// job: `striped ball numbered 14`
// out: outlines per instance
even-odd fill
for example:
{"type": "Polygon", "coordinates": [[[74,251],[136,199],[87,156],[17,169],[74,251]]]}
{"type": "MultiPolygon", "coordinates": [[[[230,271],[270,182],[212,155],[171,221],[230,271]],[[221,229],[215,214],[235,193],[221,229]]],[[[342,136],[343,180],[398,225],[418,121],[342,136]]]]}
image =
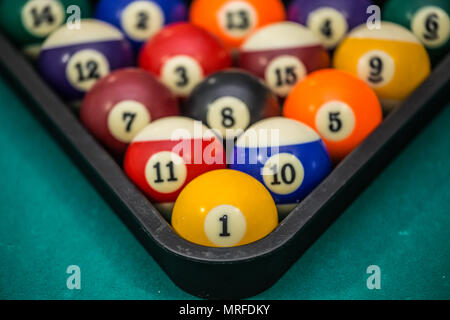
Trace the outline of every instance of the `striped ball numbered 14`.
{"type": "Polygon", "coordinates": [[[91,17],[91,5],[89,0],[2,0],[0,3],[0,27],[10,38],[15,44],[22,48],[27,55],[34,59],[38,58],[42,42],[54,31],[67,22],[74,23],[76,17],[83,19],[91,17]]]}

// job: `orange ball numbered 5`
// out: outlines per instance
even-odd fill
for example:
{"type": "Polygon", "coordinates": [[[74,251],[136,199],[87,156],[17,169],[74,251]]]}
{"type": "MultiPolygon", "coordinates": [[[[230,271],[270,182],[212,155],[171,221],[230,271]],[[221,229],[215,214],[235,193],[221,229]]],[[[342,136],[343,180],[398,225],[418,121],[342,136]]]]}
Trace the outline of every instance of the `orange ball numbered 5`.
{"type": "Polygon", "coordinates": [[[200,245],[212,247],[233,247],[248,244],[263,238],[275,229],[278,223],[278,213],[273,199],[270,194],[260,182],[247,174],[237,171],[224,169],[212,171],[202,175],[194,180],[182,191],[175,204],[172,217],[172,224],[175,230],[180,236],[189,241],[200,245]]]}
{"type": "Polygon", "coordinates": [[[284,116],[300,121],[314,128],[322,137],[334,162],[338,162],[355,148],[382,122],[382,108],[374,91],[363,81],[347,72],[330,69],[325,69],[311,74],[295,86],[285,103],[284,110],[284,116]]]}
{"type": "Polygon", "coordinates": [[[194,24],[204,28],[213,33],[217,36],[231,49],[239,47],[249,34],[258,28],[265,25],[285,20],[286,14],[284,6],[281,0],[194,0],[191,7],[190,16],[190,21],[194,24]]]}

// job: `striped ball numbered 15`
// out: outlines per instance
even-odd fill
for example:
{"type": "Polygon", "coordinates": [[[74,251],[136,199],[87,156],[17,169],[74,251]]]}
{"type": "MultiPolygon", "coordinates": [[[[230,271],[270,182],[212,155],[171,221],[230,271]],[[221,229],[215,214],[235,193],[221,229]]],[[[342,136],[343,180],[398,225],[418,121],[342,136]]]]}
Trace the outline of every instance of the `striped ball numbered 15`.
{"type": "Polygon", "coordinates": [[[322,45],[319,39],[312,32],[302,25],[292,22],[282,22],[269,25],[258,30],[249,37],[240,48],[239,57],[239,66],[264,80],[271,89],[281,97],[286,97],[298,81],[302,79],[310,72],[323,68],[329,67],[330,63],[329,54],[322,45]]]}
{"type": "Polygon", "coordinates": [[[320,136],[310,127],[298,121],[280,117],[275,117],[260,121],[252,126],[237,140],[232,161],[230,168],[244,172],[261,181],[272,195],[278,208],[280,220],[287,216],[291,210],[313,190],[331,171],[331,162],[326,148],[320,136]]]}

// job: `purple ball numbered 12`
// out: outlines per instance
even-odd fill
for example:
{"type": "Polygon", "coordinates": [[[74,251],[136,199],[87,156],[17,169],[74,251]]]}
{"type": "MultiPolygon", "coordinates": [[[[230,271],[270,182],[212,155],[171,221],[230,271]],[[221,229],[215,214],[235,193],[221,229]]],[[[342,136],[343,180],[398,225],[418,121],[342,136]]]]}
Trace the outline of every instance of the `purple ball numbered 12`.
{"type": "Polygon", "coordinates": [[[61,97],[70,102],[75,103],[82,99],[87,91],[101,78],[113,70],[133,65],[133,52],[131,46],[122,33],[112,25],[93,19],[81,20],[79,28],[75,26],[62,26],[50,35],[43,44],[38,63],[40,72],[43,77],[61,97]]]}
{"type": "Polygon", "coordinates": [[[274,117],[259,122],[250,127],[237,141],[234,150],[234,156],[229,168],[249,174],[261,182],[269,191],[274,199],[278,209],[280,220],[284,218],[321,182],[327,177],[331,170],[331,161],[327,150],[319,135],[310,127],[298,121],[280,117],[274,117]]]}
{"type": "Polygon", "coordinates": [[[366,22],[369,16],[367,12],[368,7],[374,4],[369,0],[293,0],[288,7],[288,20],[297,22],[306,26],[317,36],[320,38],[324,46],[329,50],[335,49],[349,31],[357,26],[366,22]]]}

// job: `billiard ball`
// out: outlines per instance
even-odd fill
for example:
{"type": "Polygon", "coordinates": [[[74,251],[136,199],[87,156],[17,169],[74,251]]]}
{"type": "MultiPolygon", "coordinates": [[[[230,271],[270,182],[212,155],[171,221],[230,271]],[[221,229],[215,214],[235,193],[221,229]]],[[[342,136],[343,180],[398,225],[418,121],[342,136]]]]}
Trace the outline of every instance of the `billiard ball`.
{"type": "Polygon", "coordinates": [[[221,140],[216,137],[213,132],[204,126],[201,122],[182,117],[167,117],[153,122],[148,125],[133,139],[125,154],[124,165],[125,172],[129,177],[149,198],[166,219],[170,221],[173,204],[181,191],[188,183],[198,176],[212,170],[226,168],[225,154],[221,140]]]}
{"type": "Polygon", "coordinates": [[[232,170],[215,170],[200,176],[187,185],[180,195],[175,204],[172,219],[172,225],[177,234],[190,242],[209,247],[233,247],[248,244],[261,239],[269,234],[276,228],[278,221],[276,206],[271,196],[261,183],[247,174],[232,170]]]}
{"type": "Polygon", "coordinates": [[[113,70],[133,65],[133,52],[129,43],[118,29],[107,23],[92,19],[87,19],[80,22],[80,28],[70,28],[66,26],[61,27],[52,33],[44,42],[38,62],[39,70],[44,79],[64,98],[70,102],[81,100],[89,89],[101,78],[113,70]]]}
{"type": "Polygon", "coordinates": [[[90,1],[86,0],[2,0],[0,3],[0,28],[20,47],[21,47],[30,58],[37,59],[39,55],[41,44],[50,33],[57,29],[67,21],[73,14],[79,14],[79,18],[88,18],[91,14],[91,8],[90,1]]]}
{"type": "Polygon", "coordinates": [[[165,117],[179,115],[178,101],[172,94],[161,82],[148,72],[135,68],[125,68],[111,73],[98,81],[83,99],[80,115],[82,121],[86,128],[114,154],[120,156],[124,154],[128,145],[138,133],[152,121],[165,117]]]}
{"type": "Polygon", "coordinates": [[[237,70],[230,70],[218,72],[208,77],[196,87],[182,108],[183,115],[196,119],[204,123],[211,128],[217,131],[218,135],[226,139],[233,139],[244,132],[248,126],[264,118],[281,115],[281,109],[277,98],[263,82],[249,73],[237,70]]]}
{"type": "Polygon", "coordinates": [[[190,12],[190,21],[194,24],[204,28],[219,37],[227,46],[227,48],[232,49],[238,48],[248,35],[252,33],[256,29],[271,23],[279,22],[285,20],[286,16],[284,5],[281,0],[217,0],[213,1],[209,0],[195,0],[192,4],[190,12]]]}
{"type": "Polygon", "coordinates": [[[284,116],[300,121],[314,128],[320,135],[326,145],[332,159],[336,163],[340,161],[361,143],[382,121],[382,108],[374,91],[363,81],[347,72],[331,69],[327,69],[314,72],[308,76],[296,86],[286,100],[283,111],[284,116]]]}
{"type": "Polygon", "coordinates": [[[271,89],[281,97],[286,97],[295,84],[302,79],[309,73],[322,68],[326,68],[330,66],[330,60],[328,52],[323,46],[318,38],[307,28],[299,24],[292,22],[280,22],[263,27],[256,31],[244,42],[239,51],[239,66],[248,71],[263,79],[271,89]]]}
{"type": "Polygon", "coordinates": [[[232,63],[230,54],[219,40],[207,31],[188,23],[177,23],[164,28],[149,41],[145,44],[141,50],[139,58],[139,66],[144,69],[149,71],[158,76],[172,91],[177,96],[181,98],[187,97],[196,85],[202,81],[204,77],[214,72],[230,67],[232,63]]]}
{"type": "Polygon", "coordinates": [[[433,63],[437,63],[442,57],[450,51],[450,2],[447,0],[414,0],[410,1],[390,0],[385,5],[382,12],[383,20],[389,21],[400,24],[409,29],[418,37],[427,49],[433,63]]]}
{"type": "Polygon", "coordinates": [[[380,28],[369,29],[366,24],[360,26],[354,29],[342,43],[338,46],[333,59],[334,66],[338,69],[345,70],[362,79],[374,89],[378,96],[386,113],[391,111],[400,105],[429,75],[431,67],[429,57],[425,49],[416,36],[402,26],[388,22],[380,22],[380,28]]]}
{"type": "Polygon", "coordinates": [[[331,171],[331,161],[326,148],[321,138],[312,128],[298,121],[281,117],[273,117],[259,122],[250,127],[237,141],[234,150],[234,155],[229,168],[249,174],[258,180],[266,187],[273,197],[277,206],[280,220],[284,219],[295,207],[298,203],[306,197],[331,171]]]}
{"type": "Polygon", "coordinates": [[[110,23],[116,26],[125,34],[136,50],[137,50],[149,39],[159,31],[166,25],[175,22],[187,20],[187,7],[183,0],[117,0],[113,1],[107,0],[103,0],[99,2],[95,15],[96,18],[110,23]]]}
{"type": "Polygon", "coordinates": [[[293,0],[288,7],[288,19],[306,26],[319,38],[327,49],[332,50],[342,41],[347,33],[354,28],[366,22],[368,18],[367,10],[373,3],[369,0],[293,0]]]}

